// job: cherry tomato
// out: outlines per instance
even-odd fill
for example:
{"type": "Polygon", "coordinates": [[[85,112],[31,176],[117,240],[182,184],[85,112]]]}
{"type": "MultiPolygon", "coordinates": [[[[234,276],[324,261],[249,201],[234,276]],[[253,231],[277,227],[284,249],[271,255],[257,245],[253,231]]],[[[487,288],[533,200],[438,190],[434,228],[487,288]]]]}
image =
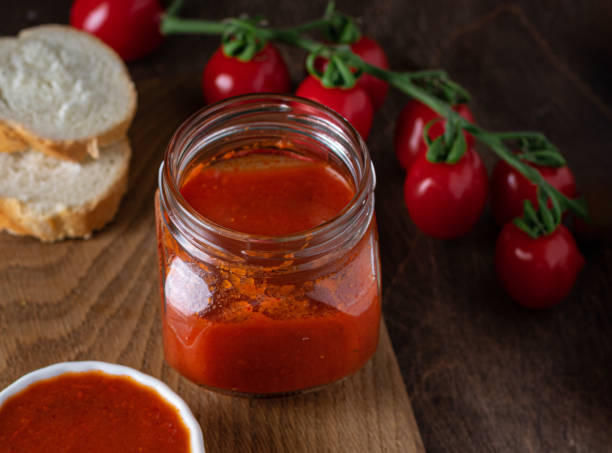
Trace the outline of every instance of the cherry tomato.
{"type": "Polygon", "coordinates": [[[566,297],[575,283],[578,274],[585,262],[569,230],[561,224],[552,234],[533,239],[510,221],[503,228],[497,240],[495,255],[496,270],[501,283],[513,299],[520,304],[529,308],[546,308],[554,306],[566,297]]]}
{"type": "MultiPolygon", "coordinates": [[[[362,37],[351,45],[352,52],[359,56],[365,62],[383,69],[389,69],[387,57],[381,46],[374,40],[368,37],[362,37]]],[[[375,112],[382,106],[388,90],[388,83],[369,74],[363,73],[357,82],[357,85],[364,89],[368,94],[372,102],[375,112]]],[[[325,68],[327,60],[319,57],[315,61],[315,67],[318,71],[322,72],[325,68]]]]}
{"type": "MultiPolygon", "coordinates": [[[[492,173],[491,190],[491,204],[493,216],[497,224],[501,226],[516,217],[520,217],[523,212],[523,200],[530,200],[537,210],[538,205],[537,196],[537,186],[511,167],[501,159],[496,165],[492,173]]],[[[545,180],[562,193],[570,198],[575,198],[577,194],[574,177],[568,166],[556,167],[545,167],[526,162],[530,166],[538,170],[545,180]]]]}
{"type": "Polygon", "coordinates": [[[160,45],[163,39],[159,29],[161,15],[163,11],[158,0],[76,0],[72,5],[70,13],[70,25],[95,35],[111,47],[126,61],[138,59],[150,53],[160,45]]]}
{"type": "Polygon", "coordinates": [[[300,85],[296,91],[296,95],[319,102],[337,112],[350,122],[361,136],[365,140],[369,134],[371,127],[373,116],[373,109],[371,101],[365,90],[356,85],[350,89],[334,88],[325,88],[315,76],[308,76],[300,85]]]}
{"type": "Polygon", "coordinates": [[[283,57],[274,45],[267,43],[265,47],[254,56],[250,61],[244,62],[236,58],[225,55],[221,45],[208,61],[204,69],[202,77],[202,86],[205,99],[209,103],[214,103],[233,96],[252,93],[285,93],[290,91],[290,76],[283,57]]]}
{"type": "MultiPolygon", "coordinates": [[[[423,136],[423,130],[428,123],[439,116],[438,114],[420,101],[410,100],[403,109],[400,114],[396,123],[394,143],[397,158],[401,166],[404,170],[408,171],[419,155],[425,153],[427,149],[423,136]]],[[[431,126],[429,130],[429,135],[432,140],[438,137],[444,133],[445,125],[445,121],[438,121],[431,126]]],[[[475,121],[471,112],[466,104],[458,104],[452,108],[462,117],[471,122],[475,121]]],[[[469,149],[474,146],[474,138],[468,133],[464,132],[469,149]]]]}
{"type": "Polygon", "coordinates": [[[425,152],[419,156],[410,169],[406,177],[404,191],[406,205],[413,221],[419,229],[430,236],[441,239],[449,239],[461,236],[468,232],[476,222],[483,211],[487,195],[487,173],[480,157],[471,147],[466,152],[456,164],[438,163],[433,163],[428,160],[425,152]]]}

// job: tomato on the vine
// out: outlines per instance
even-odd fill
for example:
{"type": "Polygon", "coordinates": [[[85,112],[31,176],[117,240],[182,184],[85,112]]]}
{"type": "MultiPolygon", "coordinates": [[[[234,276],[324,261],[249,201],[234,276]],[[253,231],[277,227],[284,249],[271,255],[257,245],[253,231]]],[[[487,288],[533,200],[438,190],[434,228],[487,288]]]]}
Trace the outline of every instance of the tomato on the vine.
{"type": "MultiPolygon", "coordinates": [[[[522,215],[524,200],[530,200],[535,208],[538,209],[537,186],[501,159],[494,168],[491,179],[491,205],[493,217],[498,225],[502,226],[507,222],[522,215]]],[[[545,180],[568,198],[575,198],[577,194],[574,177],[568,166],[554,167],[539,166],[529,162],[524,162],[537,170],[545,180]]]]}
{"type": "Polygon", "coordinates": [[[338,113],[351,123],[365,141],[370,132],[373,116],[373,107],[370,99],[367,93],[360,87],[356,85],[351,88],[346,89],[342,88],[325,88],[316,77],[310,75],[303,81],[297,89],[295,95],[316,101],[330,108],[338,113]]]}
{"type": "MultiPolygon", "coordinates": [[[[394,145],[397,159],[404,170],[408,171],[412,165],[420,155],[425,153],[427,149],[427,145],[424,140],[423,135],[423,130],[428,123],[439,116],[434,110],[417,100],[410,100],[403,109],[397,119],[394,140],[394,145]]],[[[429,129],[429,137],[433,140],[444,133],[446,120],[434,122],[429,129]]],[[[462,117],[470,122],[474,121],[471,111],[466,104],[458,104],[452,108],[462,117]]],[[[465,137],[469,149],[474,145],[474,139],[472,135],[464,131],[465,137]]]]}
{"type": "Polygon", "coordinates": [[[468,148],[464,155],[455,164],[445,163],[434,163],[429,161],[426,153],[421,153],[407,173],[404,189],[405,201],[411,218],[418,228],[430,236],[441,239],[449,239],[461,236],[468,232],[474,225],[483,211],[486,202],[488,182],[486,170],[479,155],[472,148],[468,148]]]}
{"type": "Polygon", "coordinates": [[[223,46],[219,47],[207,62],[202,75],[202,87],[205,100],[209,103],[214,103],[233,96],[252,93],[285,93],[290,91],[290,76],[285,61],[276,47],[268,42],[251,60],[244,62],[234,57],[228,56],[224,53],[223,46]]]}
{"type": "Polygon", "coordinates": [[[150,53],[160,45],[163,39],[160,30],[160,23],[163,10],[158,0],[76,0],[72,5],[70,13],[70,25],[95,35],[116,51],[125,61],[131,61],[142,57],[150,53]]]}
{"type": "Polygon", "coordinates": [[[503,228],[497,240],[495,255],[495,263],[498,277],[505,289],[516,302],[528,308],[546,308],[554,306],[566,297],[575,283],[578,274],[585,262],[569,230],[560,224],[552,234],[533,238],[519,228],[513,223],[509,221],[503,228]]]}
{"type": "MultiPolygon", "coordinates": [[[[359,56],[364,62],[383,69],[389,69],[388,60],[386,54],[380,45],[374,39],[363,36],[350,46],[352,52],[359,56]]],[[[386,96],[389,87],[388,83],[383,80],[366,73],[364,73],[357,79],[357,85],[365,90],[369,96],[375,111],[379,109],[382,105],[386,96]]],[[[315,67],[317,71],[323,72],[326,66],[327,59],[319,57],[315,60],[315,67]]]]}

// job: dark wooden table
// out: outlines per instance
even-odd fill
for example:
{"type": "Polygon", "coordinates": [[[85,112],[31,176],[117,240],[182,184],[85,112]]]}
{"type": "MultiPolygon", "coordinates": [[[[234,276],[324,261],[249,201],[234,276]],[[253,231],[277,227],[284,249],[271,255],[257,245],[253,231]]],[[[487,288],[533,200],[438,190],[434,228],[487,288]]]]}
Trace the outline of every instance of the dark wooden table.
{"type": "MultiPolygon", "coordinates": [[[[394,92],[376,118],[369,142],[378,173],[377,210],[381,239],[385,317],[426,448],[431,452],[547,451],[612,452],[612,247],[609,238],[580,243],[588,262],[569,298],[557,308],[543,312],[529,312],[512,303],[499,287],[493,271],[493,245],[498,231],[486,213],[471,234],[459,240],[444,242],[430,239],[417,231],[403,208],[402,189],[403,176],[393,158],[392,139],[395,118],[406,99],[394,92]]],[[[479,122],[493,129],[538,129],[549,135],[567,157],[582,190],[593,203],[599,222],[606,223],[612,213],[612,30],[612,6],[609,2],[519,1],[508,3],[480,0],[409,2],[401,0],[339,2],[339,8],[362,19],[362,29],[383,43],[393,67],[409,69],[442,67],[473,93],[473,110],[479,122]]],[[[136,81],[156,75],[192,74],[196,85],[205,61],[219,42],[213,38],[170,37],[154,55],[129,66],[136,81]]],[[[237,1],[200,3],[194,0],[186,4],[185,15],[218,18],[245,12],[263,14],[275,24],[290,24],[314,18],[324,10],[324,2],[237,1]]],[[[40,23],[67,22],[69,1],[2,0],[0,35],[13,34],[22,28],[40,23]]],[[[283,48],[290,62],[295,82],[303,75],[301,53],[283,48]]],[[[495,159],[481,147],[489,168],[495,159]]]]}

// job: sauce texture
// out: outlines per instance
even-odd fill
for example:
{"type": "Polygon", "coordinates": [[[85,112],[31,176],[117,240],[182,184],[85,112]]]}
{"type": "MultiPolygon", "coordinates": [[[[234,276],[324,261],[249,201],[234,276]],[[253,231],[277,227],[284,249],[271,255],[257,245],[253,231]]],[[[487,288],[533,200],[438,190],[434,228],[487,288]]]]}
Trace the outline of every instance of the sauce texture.
{"type": "Polygon", "coordinates": [[[269,154],[251,154],[251,155],[220,163],[213,166],[198,166],[191,171],[181,189],[181,193],[190,205],[203,216],[224,227],[245,233],[269,236],[283,236],[313,228],[335,217],[349,202],[354,194],[353,188],[329,164],[319,161],[311,161],[269,154]]]}
{"type": "Polygon", "coordinates": [[[125,376],[114,376],[94,371],[79,373],[69,373],[35,383],[7,400],[0,408],[0,453],[132,453],[137,452],[158,453],[190,453],[188,432],[177,411],[160,397],[155,391],[144,386],[125,376]]]}
{"type": "MultiPolygon", "coordinates": [[[[377,275],[378,269],[377,240],[374,221],[352,250],[329,250],[336,258],[319,268],[293,273],[284,269],[261,269],[247,264],[203,262],[186,253],[168,231],[163,222],[158,224],[160,238],[163,300],[162,317],[166,360],[181,373],[195,382],[212,388],[248,394],[279,394],[316,387],[342,378],[362,368],[377,347],[380,312],[377,275]]],[[[327,162],[294,158],[261,152],[213,164],[197,165],[187,174],[181,187],[182,196],[198,213],[221,226],[245,233],[267,236],[283,236],[306,231],[336,217],[350,202],[356,192],[351,184],[327,162]]],[[[287,269],[294,263],[288,256],[287,269]]]]}

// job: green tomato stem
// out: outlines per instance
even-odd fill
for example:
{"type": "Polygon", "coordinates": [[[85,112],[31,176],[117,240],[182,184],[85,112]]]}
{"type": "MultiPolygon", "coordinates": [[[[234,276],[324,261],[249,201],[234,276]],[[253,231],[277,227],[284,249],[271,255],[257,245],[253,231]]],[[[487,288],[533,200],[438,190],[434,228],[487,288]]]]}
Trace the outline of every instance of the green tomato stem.
{"type": "Polygon", "coordinates": [[[330,19],[324,18],[301,24],[291,28],[290,30],[298,33],[302,33],[307,31],[318,30],[325,30],[330,24],[330,19]]]}
{"type": "Polygon", "coordinates": [[[182,19],[175,16],[165,14],[161,24],[161,30],[162,34],[166,35],[178,33],[185,34],[197,34],[222,35],[227,30],[229,26],[227,22],[182,19]]]}

